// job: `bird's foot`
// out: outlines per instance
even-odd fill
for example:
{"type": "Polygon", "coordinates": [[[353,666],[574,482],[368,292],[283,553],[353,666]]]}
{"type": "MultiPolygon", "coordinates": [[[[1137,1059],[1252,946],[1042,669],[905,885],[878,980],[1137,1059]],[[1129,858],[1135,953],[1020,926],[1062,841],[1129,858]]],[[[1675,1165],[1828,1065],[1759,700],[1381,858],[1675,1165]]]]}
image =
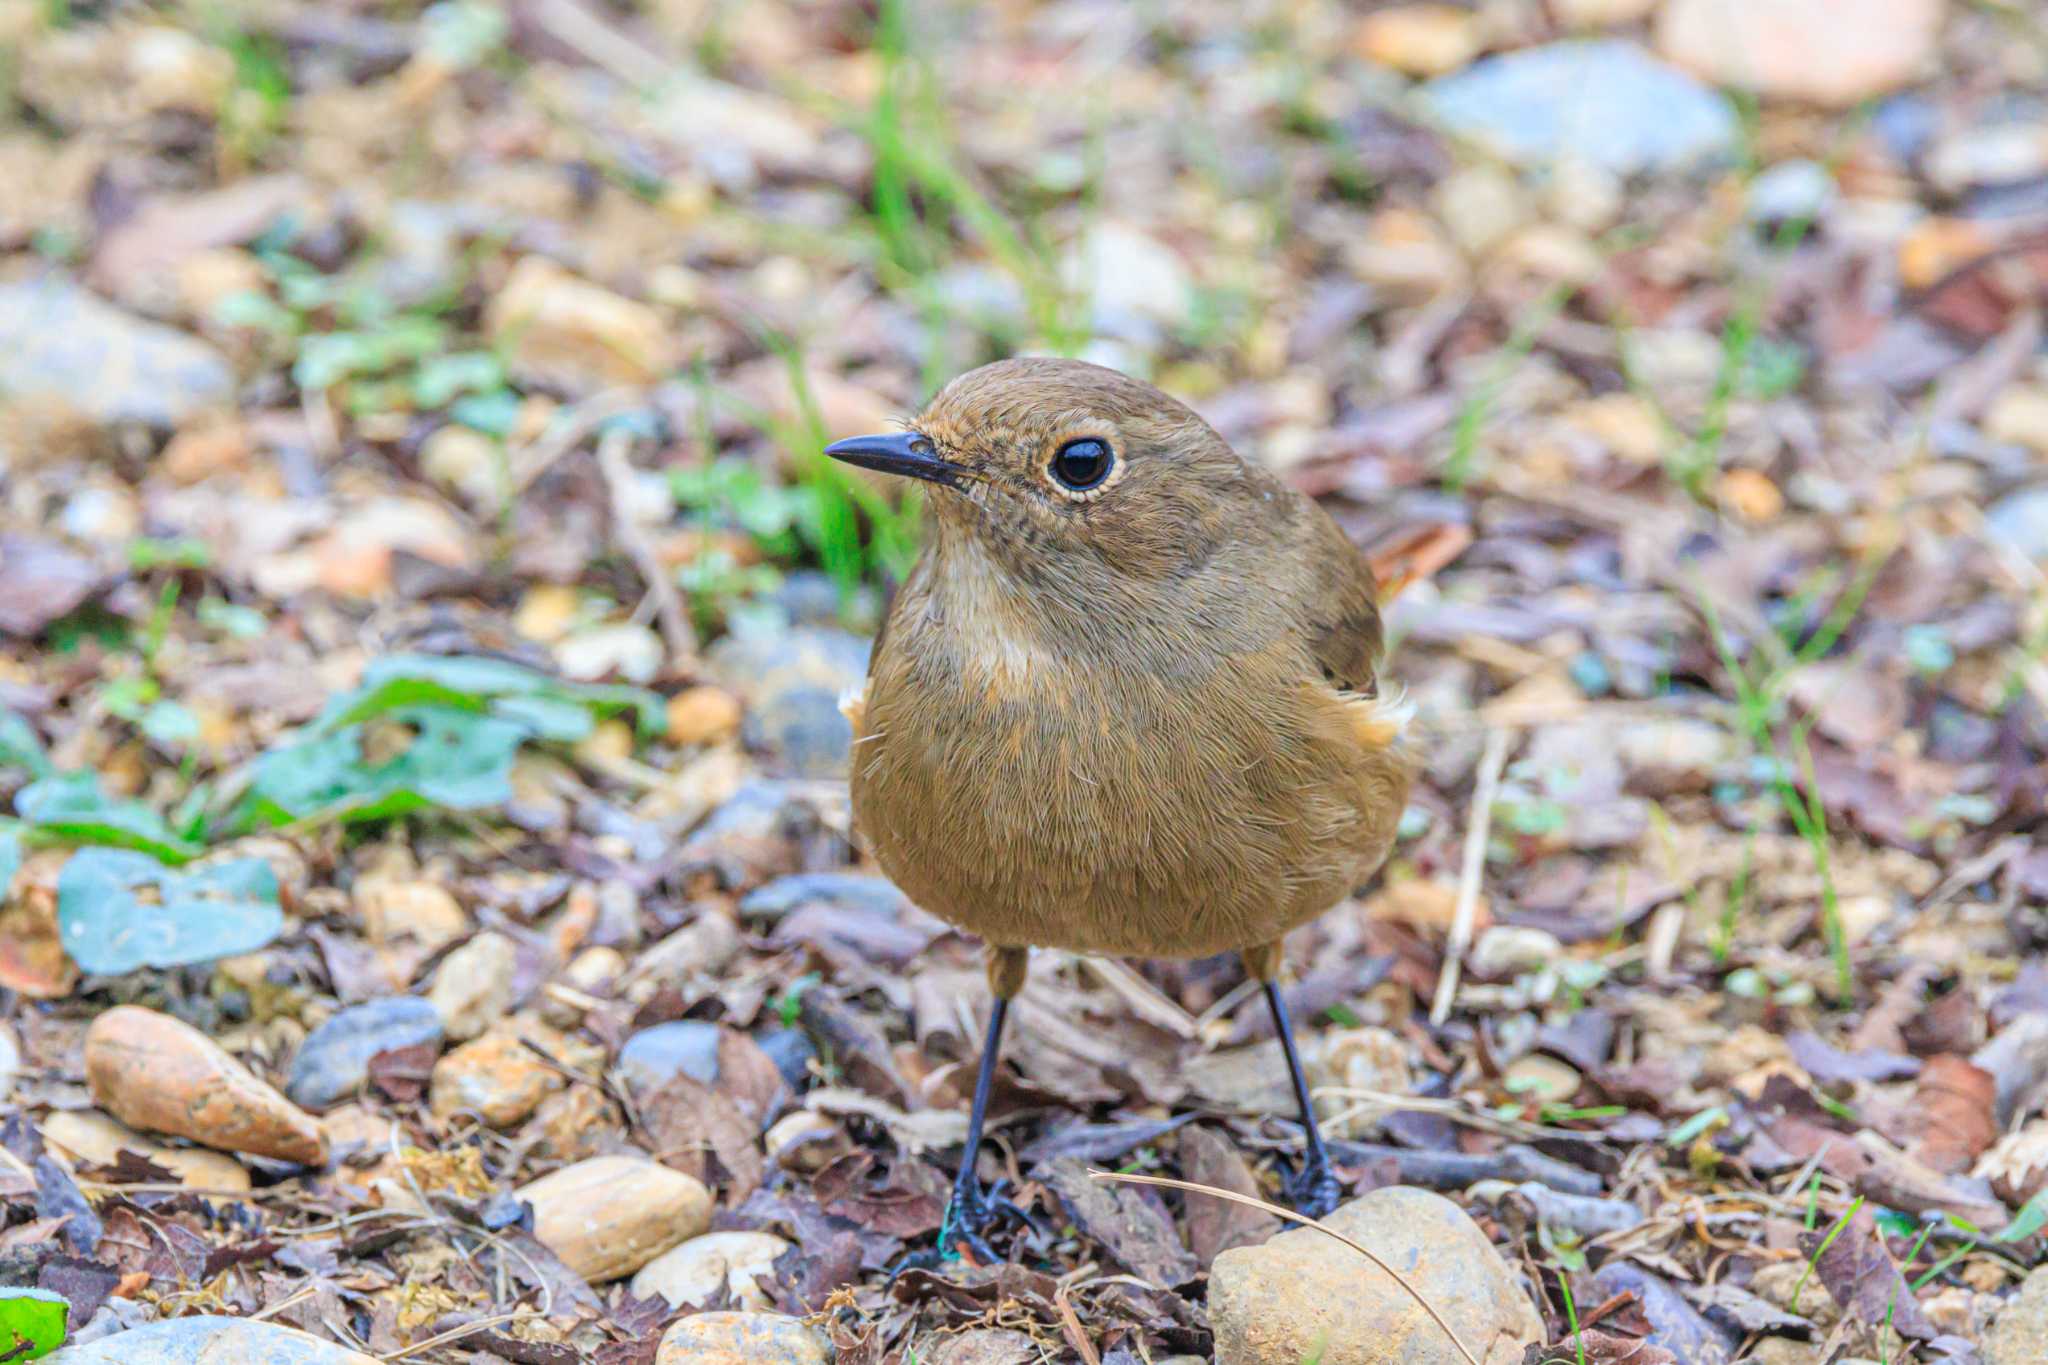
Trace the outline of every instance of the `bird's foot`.
{"type": "Polygon", "coordinates": [[[1320,1143],[1312,1143],[1308,1149],[1301,1168],[1284,1176],[1283,1185],[1289,1200],[1297,1212],[1311,1219],[1322,1219],[1335,1210],[1342,1198],[1343,1188],[1332,1169],[1327,1153],[1320,1143]]]}
{"type": "Polygon", "coordinates": [[[891,1283],[907,1269],[935,1270],[943,1264],[961,1259],[963,1245],[979,1264],[1000,1264],[1004,1258],[997,1254],[987,1237],[999,1224],[1007,1223],[1026,1228],[1035,1228],[1028,1214],[1004,1193],[1010,1183],[1005,1180],[985,1189],[972,1177],[955,1184],[935,1246],[908,1254],[890,1271],[891,1283]]]}

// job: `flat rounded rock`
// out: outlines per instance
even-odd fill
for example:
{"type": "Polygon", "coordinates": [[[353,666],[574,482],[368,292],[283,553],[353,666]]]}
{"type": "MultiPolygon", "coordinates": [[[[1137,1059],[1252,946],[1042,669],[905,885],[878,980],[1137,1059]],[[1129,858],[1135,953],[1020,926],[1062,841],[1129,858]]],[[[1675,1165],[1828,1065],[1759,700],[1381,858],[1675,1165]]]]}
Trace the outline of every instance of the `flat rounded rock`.
{"type": "MultiPolygon", "coordinates": [[[[1299,1228],[1256,1246],[1225,1250],[1213,1262],[1209,1298],[1217,1365],[1257,1365],[1318,1359],[1322,1365],[1464,1365],[1466,1358],[1409,1291],[1345,1244],[1313,1228],[1299,1228]]],[[[1400,1186],[1378,1189],[1339,1208],[1323,1222],[1378,1255],[1441,1314],[1481,1365],[1515,1365],[1527,1346],[1544,1340],[1544,1325],[1498,1252],[1479,1228],[1455,1203],[1430,1191],[1400,1186]]]]}
{"type": "Polygon", "coordinates": [[[893,918],[911,906],[907,896],[885,877],[854,873],[811,872],[790,874],[770,881],[747,893],[739,903],[740,914],[752,918],[779,918],[807,905],[821,904],[893,918]]]}
{"type": "Polygon", "coordinates": [[[441,1016],[430,1002],[416,997],[396,997],[371,1001],[339,1011],[307,1036],[295,1055],[285,1091],[294,1102],[309,1109],[325,1109],[361,1091],[367,1082],[370,1061],[380,1053],[421,1045],[439,1046],[443,1032],[441,1016]]]}
{"type": "Polygon", "coordinates": [[[208,1147],[308,1165],[324,1165],[328,1154],[327,1140],[317,1121],[260,1079],[201,1032],[168,1015],[136,1006],[119,1006],[100,1015],[89,1028],[84,1048],[90,1090],[99,1104],[131,1127],[185,1137],[208,1147]]]}
{"type": "Polygon", "coordinates": [[[437,971],[427,999],[441,1017],[448,1039],[465,1041],[478,1037],[511,1009],[516,997],[517,944],[503,934],[485,930],[446,956],[437,971]]]}
{"type": "Polygon", "coordinates": [[[663,1336],[653,1365],[826,1365],[831,1358],[824,1338],[797,1319],[782,1314],[725,1311],[699,1314],[679,1320],[663,1336]]]}
{"type": "Polygon", "coordinates": [[[230,1156],[207,1150],[171,1147],[134,1131],[105,1113],[89,1111],[52,1111],[40,1126],[45,1143],[75,1164],[113,1165],[124,1152],[132,1152],[171,1172],[187,1187],[204,1190],[242,1192],[252,1188],[249,1172],[230,1156]]]}
{"type": "Polygon", "coordinates": [[[46,1365],[379,1365],[375,1358],[276,1324],[204,1315],[150,1324],[85,1345],[64,1348],[44,1358],[46,1365]]]}
{"type": "Polygon", "coordinates": [[[708,1230],[712,1199],[706,1187],[694,1178],[644,1158],[610,1155],[592,1158],[547,1174],[521,1188],[516,1197],[533,1205],[535,1237],[580,1276],[596,1284],[625,1277],[679,1243],[708,1230]]]}
{"type": "Polygon", "coordinates": [[[505,1128],[527,1118],[552,1094],[564,1088],[565,1080],[522,1042],[519,1029],[502,1026],[443,1055],[431,1072],[429,1102],[432,1113],[444,1119],[465,1112],[474,1113],[493,1126],[505,1128]]]}
{"type": "Polygon", "coordinates": [[[717,1025],[699,1020],[675,1020],[643,1029],[628,1038],[620,1051],[615,1067],[623,1083],[634,1093],[643,1095],[656,1090],[680,1074],[707,1085],[715,1082],[718,1076],[720,1031],[717,1025]]]}

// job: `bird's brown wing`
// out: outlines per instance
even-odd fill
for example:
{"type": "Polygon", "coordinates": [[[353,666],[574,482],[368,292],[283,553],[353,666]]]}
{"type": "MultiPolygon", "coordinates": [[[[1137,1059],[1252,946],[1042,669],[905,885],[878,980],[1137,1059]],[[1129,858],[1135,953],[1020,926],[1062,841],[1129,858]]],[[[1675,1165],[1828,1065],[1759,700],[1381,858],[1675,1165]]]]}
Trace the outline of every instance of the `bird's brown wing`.
{"type": "Polygon", "coordinates": [[[1383,643],[1376,584],[1364,555],[1321,508],[1304,497],[1303,532],[1313,546],[1310,596],[1303,606],[1310,647],[1327,680],[1342,690],[1368,696],[1377,695],[1376,679],[1383,643]]]}

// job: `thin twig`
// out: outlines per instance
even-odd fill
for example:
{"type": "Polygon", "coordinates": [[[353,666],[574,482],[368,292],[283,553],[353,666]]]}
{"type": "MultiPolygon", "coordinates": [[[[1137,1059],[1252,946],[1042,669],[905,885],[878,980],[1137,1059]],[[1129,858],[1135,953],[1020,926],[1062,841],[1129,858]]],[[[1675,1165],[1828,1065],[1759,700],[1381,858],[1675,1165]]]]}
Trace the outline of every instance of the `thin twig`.
{"type": "Polygon", "coordinates": [[[1279,1205],[1234,1191],[1163,1177],[1090,1170],[1091,1178],[1128,1183],[1148,1184],[1208,1195],[1262,1210],[1291,1222],[1315,1229],[1351,1248],[1387,1274],[1416,1302],[1443,1332],[1470,1365],[1480,1365],[1478,1358],[1470,1351],[1435,1306],[1401,1274],[1374,1252],[1326,1224],[1279,1205]]]}
{"type": "Polygon", "coordinates": [[[1497,795],[1514,730],[1507,726],[1490,731],[1480,760],[1473,805],[1464,846],[1459,889],[1450,936],[1430,1013],[1431,1026],[1442,1026],[1456,998],[1463,957],[1471,943],[1494,801],[1497,795]]]}
{"type": "Polygon", "coordinates": [[[626,456],[633,439],[629,433],[615,426],[600,437],[597,453],[597,462],[611,493],[614,538],[635,563],[655,604],[656,614],[672,662],[695,658],[696,638],[675,583],[665,570],[655,550],[633,513],[632,485],[634,474],[626,456]]]}
{"type": "Polygon", "coordinates": [[[646,405],[645,395],[632,389],[618,388],[603,391],[556,415],[547,432],[528,444],[508,453],[507,461],[510,472],[510,493],[514,498],[522,494],[556,464],[579,446],[582,441],[613,418],[646,405]]]}
{"type": "Polygon", "coordinates": [[[398,1361],[455,1340],[517,1321],[523,1314],[512,1312],[498,1315],[456,1327],[420,1342],[393,1352],[377,1356],[376,1359],[386,1362],[398,1361]]]}
{"type": "Polygon", "coordinates": [[[1063,1284],[1055,1293],[1054,1304],[1060,1315],[1063,1333],[1078,1355],[1089,1365],[1101,1365],[1101,1357],[1086,1332],[1068,1297],[1071,1287],[1063,1284]]]}

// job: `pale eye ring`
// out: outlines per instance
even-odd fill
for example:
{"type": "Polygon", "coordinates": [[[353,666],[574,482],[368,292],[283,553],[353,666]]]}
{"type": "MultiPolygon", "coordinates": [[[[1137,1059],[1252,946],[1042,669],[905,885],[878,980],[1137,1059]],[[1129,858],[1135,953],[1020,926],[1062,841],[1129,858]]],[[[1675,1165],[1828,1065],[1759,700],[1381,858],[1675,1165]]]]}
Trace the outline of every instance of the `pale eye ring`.
{"type": "Polygon", "coordinates": [[[1085,437],[1066,442],[1057,451],[1048,467],[1050,475],[1064,490],[1077,493],[1089,491],[1100,486],[1108,477],[1114,467],[1115,457],[1108,443],[1098,438],[1085,437]]]}

